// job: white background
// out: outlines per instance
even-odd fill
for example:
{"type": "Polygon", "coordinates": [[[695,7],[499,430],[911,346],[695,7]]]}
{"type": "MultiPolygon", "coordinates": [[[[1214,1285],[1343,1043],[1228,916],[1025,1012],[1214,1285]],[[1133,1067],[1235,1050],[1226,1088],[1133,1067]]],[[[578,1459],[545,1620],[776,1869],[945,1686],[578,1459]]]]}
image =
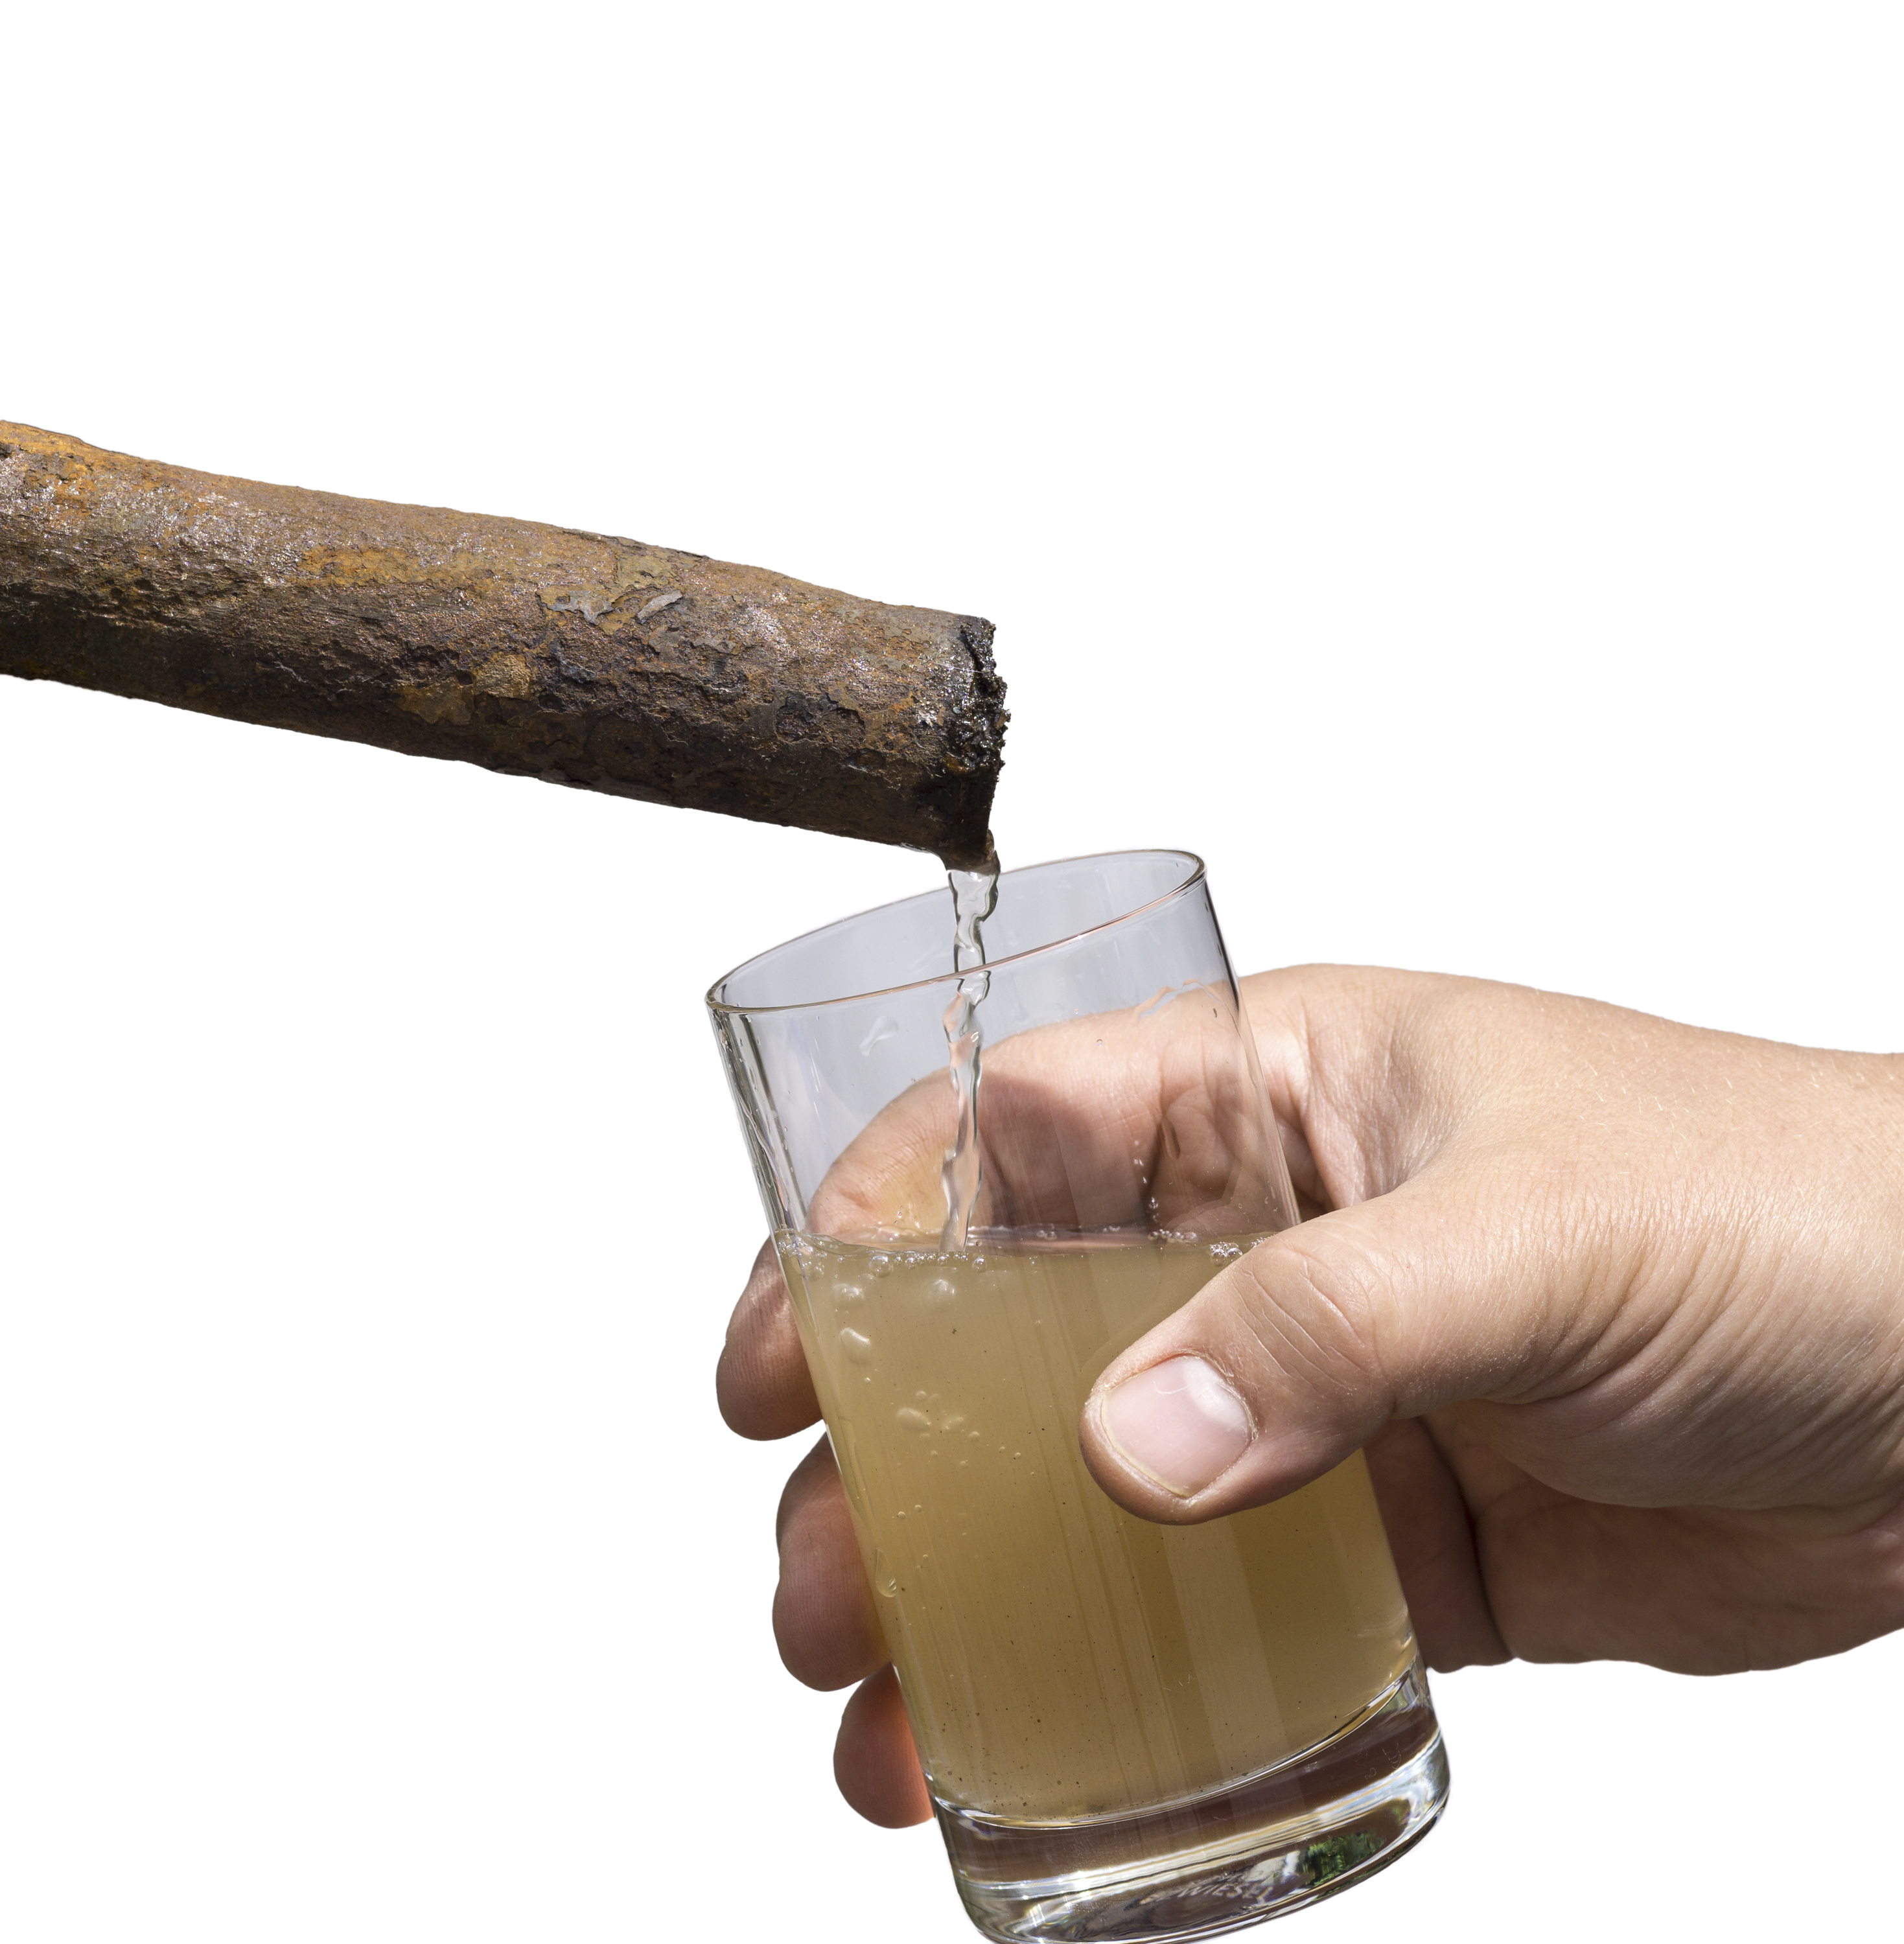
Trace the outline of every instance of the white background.
{"type": "MultiPolygon", "coordinates": [[[[1014,718],[995,826],[1008,863],[1137,843],[1204,851],[1240,967],[1312,958],[1394,962],[1543,983],[1750,1032],[1859,1048],[1904,1045],[1897,952],[1904,423],[1904,28],[1887,5],[903,5],[58,7],[0,0],[0,414],[205,469],[605,529],[995,620],[1014,718]]],[[[934,1835],[859,1825],[828,1778],[836,1708],[780,1673],[767,1628],[777,1484],[795,1452],[731,1439],[714,1413],[709,1367],[761,1224],[699,1002],[712,976],[795,929],[934,881],[929,860],[0,678],[0,1936],[32,1942],[965,1938],[934,1835]]],[[[1300,1921],[1304,1939],[1887,1937],[1902,1641],[1801,1669],[1699,1683],[1623,1666],[1475,1671],[1437,1683],[1456,1774],[1445,1825],[1403,1866],[1300,1921]]]]}

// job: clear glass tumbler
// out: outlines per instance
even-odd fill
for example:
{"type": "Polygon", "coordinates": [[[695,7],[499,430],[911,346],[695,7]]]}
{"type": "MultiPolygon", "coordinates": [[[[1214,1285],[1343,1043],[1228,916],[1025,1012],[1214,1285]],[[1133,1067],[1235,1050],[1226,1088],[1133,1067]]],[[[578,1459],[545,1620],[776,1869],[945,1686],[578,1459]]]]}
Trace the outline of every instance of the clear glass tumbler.
{"type": "Polygon", "coordinates": [[[933,892],[834,924],[754,958],[718,982],[708,999],[921,1758],[966,1909],[997,1939],[1186,1939],[1235,1930],[1345,1887],[1394,1859],[1435,1819],[1447,1788],[1442,1742],[1362,1457],[1279,1502],[1196,1526],[1161,1527],[1118,1509],[1083,1466],[1077,1420],[1093,1381],[1115,1356],[1258,1241],[1297,1219],[1280,1144],[1200,861],[1183,853],[1146,851],[1074,860],[1005,873],[986,935],[980,1189],[963,1247],[946,1247],[944,1172],[958,1115],[947,1066],[946,1017],[958,986],[950,892],[933,892]]]}

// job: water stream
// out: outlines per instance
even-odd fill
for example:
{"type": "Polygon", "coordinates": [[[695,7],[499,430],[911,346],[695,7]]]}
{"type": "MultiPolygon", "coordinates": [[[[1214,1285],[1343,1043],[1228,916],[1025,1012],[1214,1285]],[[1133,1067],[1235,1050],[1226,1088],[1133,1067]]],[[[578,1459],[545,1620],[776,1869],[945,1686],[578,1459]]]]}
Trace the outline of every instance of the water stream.
{"type": "Polygon", "coordinates": [[[947,1251],[964,1251],[982,1182],[983,1166],[977,1124],[983,1038],[977,1010],[990,989],[983,939],[983,924],[995,906],[999,872],[995,854],[990,853],[977,871],[948,868],[955,912],[953,970],[961,976],[943,1017],[951,1082],[958,1103],[955,1145],[946,1152],[942,1171],[947,1213],[940,1247],[947,1251]]]}

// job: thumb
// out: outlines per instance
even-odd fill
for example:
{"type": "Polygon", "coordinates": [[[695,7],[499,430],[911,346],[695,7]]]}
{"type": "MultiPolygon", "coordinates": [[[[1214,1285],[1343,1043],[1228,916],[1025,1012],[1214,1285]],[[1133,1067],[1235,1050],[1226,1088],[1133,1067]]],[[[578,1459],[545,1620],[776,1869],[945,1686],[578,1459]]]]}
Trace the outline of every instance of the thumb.
{"type": "Polygon", "coordinates": [[[1504,1213],[1497,1170],[1486,1181],[1419,1177],[1383,1197],[1314,1219],[1263,1241],[1106,1367],[1084,1405],[1080,1436],[1087,1463],[1108,1494],[1140,1515],[1165,1523],[1192,1523],[1269,1501],[1315,1478],[1366,1444],[1386,1422],[1477,1396],[1519,1401],[1572,1385],[1580,1327],[1597,1336],[1576,1302],[1562,1300],[1549,1223],[1504,1213]],[[1556,1330],[1549,1319],[1570,1316],[1572,1327],[1556,1330]]]}

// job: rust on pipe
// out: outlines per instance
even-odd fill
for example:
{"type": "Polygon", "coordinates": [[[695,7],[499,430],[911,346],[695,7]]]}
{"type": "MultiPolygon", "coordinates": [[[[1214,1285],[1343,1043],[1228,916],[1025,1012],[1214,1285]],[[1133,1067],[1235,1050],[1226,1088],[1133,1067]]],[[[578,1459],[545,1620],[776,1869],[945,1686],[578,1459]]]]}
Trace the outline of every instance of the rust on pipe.
{"type": "Polygon", "coordinates": [[[765,571],[633,540],[522,521],[364,500],[205,474],[103,451],[63,435],[0,421],[0,671],[620,795],[922,849],[968,867],[983,859],[1007,717],[987,620],[864,600],[765,571]]]}

